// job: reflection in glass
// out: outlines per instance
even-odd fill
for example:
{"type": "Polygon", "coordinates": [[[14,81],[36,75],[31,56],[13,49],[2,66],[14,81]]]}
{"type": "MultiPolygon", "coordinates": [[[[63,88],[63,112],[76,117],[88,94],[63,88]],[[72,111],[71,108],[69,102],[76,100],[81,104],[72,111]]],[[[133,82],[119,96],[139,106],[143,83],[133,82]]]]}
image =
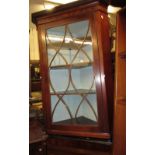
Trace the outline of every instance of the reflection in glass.
{"type": "Polygon", "coordinates": [[[90,26],[88,20],[84,20],[84,21],[73,23],[66,25],[61,26],[48,29],[46,34],[47,44],[49,74],[50,80],[51,106],[51,115],[53,124],[77,124],[88,125],[88,124],[92,125],[97,123],[98,119],[97,105],[96,96],[95,79],[93,71],[93,56],[91,36],[90,26]]]}

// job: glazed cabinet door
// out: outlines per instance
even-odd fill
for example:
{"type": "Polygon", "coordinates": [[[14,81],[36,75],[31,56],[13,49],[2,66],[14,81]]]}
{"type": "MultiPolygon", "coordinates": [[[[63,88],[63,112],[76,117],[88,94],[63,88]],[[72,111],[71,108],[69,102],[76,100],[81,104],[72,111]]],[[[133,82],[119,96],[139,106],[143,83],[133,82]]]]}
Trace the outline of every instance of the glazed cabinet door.
{"type": "Polygon", "coordinates": [[[85,21],[81,21],[47,29],[46,34],[47,51],[48,59],[49,79],[49,83],[51,103],[51,120],[53,125],[79,125],[83,126],[88,125],[97,125],[98,119],[98,115],[96,95],[96,90],[94,70],[93,65],[94,61],[93,54],[90,24],[88,20],[83,20],[85,21]]]}
{"type": "Polygon", "coordinates": [[[106,107],[106,90],[102,86],[100,82],[104,80],[100,70],[101,61],[100,63],[100,56],[102,51],[98,50],[97,36],[93,16],[89,17],[84,17],[68,19],[61,21],[57,21],[38,26],[40,37],[41,64],[43,87],[43,98],[44,106],[46,117],[46,123],[48,133],[54,134],[58,134],[74,136],[90,137],[99,138],[109,138],[108,129],[106,107]]]}

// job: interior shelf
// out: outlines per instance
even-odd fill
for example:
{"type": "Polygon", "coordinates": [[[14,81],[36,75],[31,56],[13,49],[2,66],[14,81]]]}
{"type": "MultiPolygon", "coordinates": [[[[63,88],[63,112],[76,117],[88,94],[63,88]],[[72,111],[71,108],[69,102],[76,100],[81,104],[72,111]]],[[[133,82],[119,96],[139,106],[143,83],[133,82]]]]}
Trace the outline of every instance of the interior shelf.
{"type": "Polygon", "coordinates": [[[55,124],[73,124],[86,125],[90,125],[88,124],[92,125],[96,125],[97,123],[97,122],[83,116],[81,116],[76,118],[64,120],[62,121],[52,123],[55,124]]]}
{"type": "MultiPolygon", "coordinates": [[[[74,43],[72,42],[68,43],[64,42],[62,48],[60,49],[64,50],[68,50],[69,48],[73,50],[77,50],[77,46],[81,45],[82,44],[82,40],[81,42],[80,40],[81,43],[79,44],[74,43]]],[[[62,41],[60,42],[58,42],[48,43],[48,49],[52,49],[55,48],[55,49],[59,47],[61,45],[62,41]]],[[[90,47],[91,43],[90,41],[90,44],[83,44],[83,48],[84,47],[89,45],[90,47]]],[[[88,42],[87,40],[86,42],[88,42]]]]}
{"type": "Polygon", "coordinates": [[[77,69],[84,68],[92,65],[93,62],[85,62],[81,63],[78,63],[65,65],[61,65],[51,66],[50,69],[69,69],[67,68],[77,69]]]}
{"type": "Polygon", "coordinates": [[[94,94],[97,92],[94,90],[81,89],[77,89],[77,91],[75,90],[61,91],[56,91],[56,93],[52,92],[49,93],[52,95],[65,95],[63,94],[67,95],[71,95],[82,94],[94,94]]]}

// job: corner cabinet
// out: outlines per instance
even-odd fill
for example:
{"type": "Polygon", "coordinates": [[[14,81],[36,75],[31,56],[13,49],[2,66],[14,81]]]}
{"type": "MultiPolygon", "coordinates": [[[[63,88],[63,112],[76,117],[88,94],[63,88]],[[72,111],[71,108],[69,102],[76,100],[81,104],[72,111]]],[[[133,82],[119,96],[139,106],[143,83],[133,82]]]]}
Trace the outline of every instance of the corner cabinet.
{"type": "Polygon", "coordinates": [[[110,52],[109,23],[107,12],[107,5],[103,1],[95,0],[87,0],[79,1],[59,6],[50,11],[44,11],[32,14],[33,22],[36,24],[39,36],[39,46],[41,63],[40,64],[41,68],[43,105],[44,109],[46,124],[46,129],[48,134],[53,135],[73,137],[101,139],[107,140],[111,139],[113,104],[113,88],[112,65],[110,52]]]}

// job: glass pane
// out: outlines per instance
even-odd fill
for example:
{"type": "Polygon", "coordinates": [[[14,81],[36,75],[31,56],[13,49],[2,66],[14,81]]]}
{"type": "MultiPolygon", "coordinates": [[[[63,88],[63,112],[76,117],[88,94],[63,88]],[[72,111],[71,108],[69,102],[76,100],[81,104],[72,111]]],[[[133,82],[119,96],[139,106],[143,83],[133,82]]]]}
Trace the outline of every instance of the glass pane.
{"type": "Polygon", "coordinates": [[[92,46],[90,25],[88,19],[83,21],[77,22],[61,26],[48,29],[46,36],[47,42],[48,62],[50,82],[49,84],[50,88],[51,100],[51,116],[53,124],[74,124],[91,125],[97,124],[98,118],[96,95],[95,79],[93,69],[93,53],[92,46]]]}

